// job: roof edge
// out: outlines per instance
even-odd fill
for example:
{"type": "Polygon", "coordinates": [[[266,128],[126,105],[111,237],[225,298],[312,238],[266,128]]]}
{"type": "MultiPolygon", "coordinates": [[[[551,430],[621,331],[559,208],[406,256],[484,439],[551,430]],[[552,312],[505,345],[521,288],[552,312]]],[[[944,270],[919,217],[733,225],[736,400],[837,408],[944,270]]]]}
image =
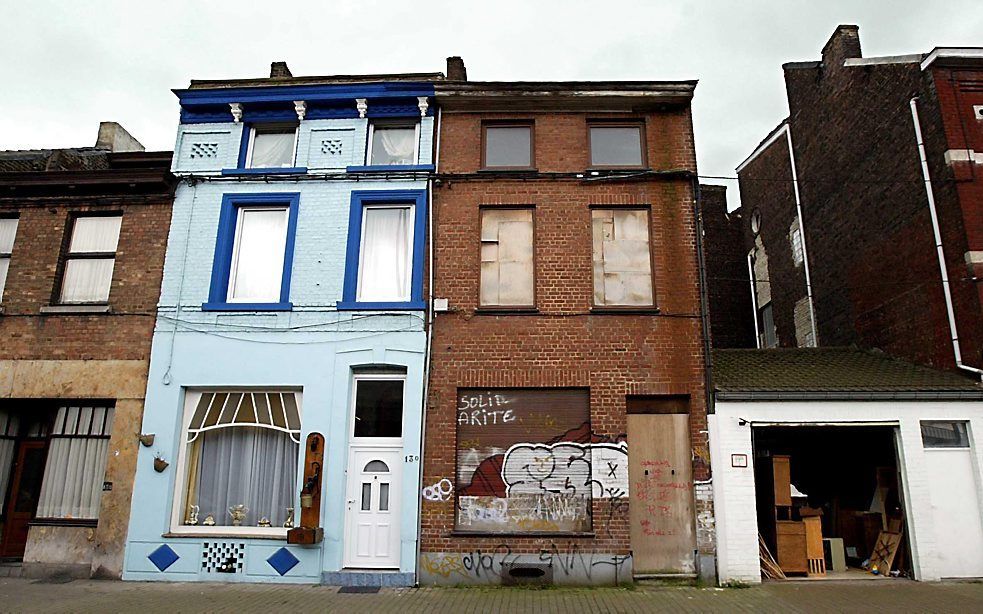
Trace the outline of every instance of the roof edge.
{"type": "Polygon", "coordinates": [[[983,401],[983,391],[949,390],[927,391],[853,391],[849,390],[833,391],[784,390],[764,391],[726,391],[717,389],[714,394],[716,400],[721,401],[878,401],[900,400],[921,401],[983,401]]]}
{"type": "Polygon", "coordinates": [[[747,158],[736,167],[735,172],[739,173],[757,157],[773,144],[786,130],[790,129],[790,118],[786,118],[778,124],[752,152],[747,158]]]}

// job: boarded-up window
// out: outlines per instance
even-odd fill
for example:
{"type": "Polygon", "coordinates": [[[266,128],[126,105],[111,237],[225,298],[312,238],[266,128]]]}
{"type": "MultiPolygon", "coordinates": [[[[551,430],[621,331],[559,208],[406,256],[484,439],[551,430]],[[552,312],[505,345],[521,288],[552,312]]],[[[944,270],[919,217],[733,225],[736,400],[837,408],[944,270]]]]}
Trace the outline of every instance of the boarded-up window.
{"type": "Polygon", "coordinates": [[[593,498],[626,496],[628,486],[627,469],[627,445],[623,437],[609,438],[592,433],[589,415],[589,391],[581,389],[463,389],[459,391],[457,424],[456,529],[463,531],[514,533],[543,532],[583,532],[591,530],[591,502],[593,498]]]}
{"type": "Polygon", "coordinates": [[[647,210],[617,209],[592,209],[594,288],[594,304],[598,306],[653,306],[653,296],[647,210]]]}
{"type": "Polygon", "coordinates": [[[534,305],[533,222],[533,210],[529,208],[521,209],[494,209],[482,209],[481,216],[481,259],[480,302],[481,306],[525,306],[530,307],[534,305]]]}

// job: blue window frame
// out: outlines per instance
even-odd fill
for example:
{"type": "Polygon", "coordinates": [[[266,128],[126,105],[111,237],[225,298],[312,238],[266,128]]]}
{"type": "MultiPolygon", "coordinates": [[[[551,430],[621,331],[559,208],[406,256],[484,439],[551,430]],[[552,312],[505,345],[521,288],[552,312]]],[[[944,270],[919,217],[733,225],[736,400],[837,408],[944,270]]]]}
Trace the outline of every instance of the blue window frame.
{"type": "MultiPolygon", "coordinates": [[[[202,310],[221,311],[286,311],[292,308],[289,298],[289,291],[300,193],[265,193],[261,194],[225,194],[222,201],[208,302],[202,305],[202,310]],[[283,245],[283,265],[280,279],[278,300],[254,302],[233,296],[234,290],[230,281],[234,281],[238,265],[248,261],[241,258],[239,242],[247,215],[263,212],[283,211],[287,217],[283,245]]],[[[277,222],[275,216],[271,216],[273,223],[277,222]]]]}
{"type": "MultiPolygon", "coordinates": [[[[424,250],[426,237],[426,190],[370,190],[372,191],[352,191],[343,296],[343,300],[337,304],[338,310],[424,310],[423,289],[424,250]],[[363,246],[364,230],[369,226],[365,223],[367,211],[385,209],[406,209],[409,208],[412,221],[407,233],[410,253],[406,254],[408,274],[410,278],[409,291],[404,300],[364,300],[365,275],[371,266],[363,262],[366,255],[363,246]]],[[[383,225],[393,221],[398,224],[399,219],[379,220],[383,225]]]]}

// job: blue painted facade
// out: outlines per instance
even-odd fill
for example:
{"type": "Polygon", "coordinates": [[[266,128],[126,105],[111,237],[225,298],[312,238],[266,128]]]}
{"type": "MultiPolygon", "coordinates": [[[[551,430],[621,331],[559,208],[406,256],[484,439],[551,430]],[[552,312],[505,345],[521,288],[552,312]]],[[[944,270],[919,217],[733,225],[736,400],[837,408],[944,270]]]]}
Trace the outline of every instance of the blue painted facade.
{"type": "MultiPolygon", "coordinates": [[[[426,342],[423,284],[426,251],[428,170],[432,168],[433,114],[425,102],[433,100],[432,84],[396,82],[348,85],[274,86],[176,91],[182,106],[172,171],[183,179],[176,192],[151,359],[142,432],[155,435],[152,447],[140,447],[123,575],[128,580],[277,582],[405,585],[414,583],[418,521],[420,447],[426,342]],[[314,431],[327,441],[320,499],[324,542],[313,546],[287,545],[285,530],[269,530],[263,535],[230,527],[188,526],[181,495],[186,471],[187,398],[198,391],[242,390],[299,392],[301,443],[314,431]],[[396,568],[353,571],[345,566],[348,461],[352,436],[354,374],[372,369],[405,372],[398,491],[399,561],[396,568]],[[414,205],[411,298],[404,303],[357,303],[353,285],[358,266],[362,206],[379,201],[414,205]],[[237,303],[226,300],[237,208],[268,204],[288,206],[289,216],[280,301],[265,303],[237,303]],[[298,120],[293,101],[306,100],[306,113],[299,123],[294,162],[291,168],[243,169],[245,134],[255,122],[298,120]],[[398,169],[372,169],[365,159],[369,122],[374,117],[399,117],[420,122],[417,165],[398,169]],[[239,567],[228,574],[204,568],[203,557],[216,550],[233,553],[239,567]],[[242,104],[241,121],[234,122],[229,103],[242,104]],[[355,99],[365,99],[368,109],[361,118],[355,99]],[[155,471],[155,457],[169,463],[162,472],[155,471]]],[[[299,525],[304,447],[302,443],[296,469],[295,519],[299,525]]]]}

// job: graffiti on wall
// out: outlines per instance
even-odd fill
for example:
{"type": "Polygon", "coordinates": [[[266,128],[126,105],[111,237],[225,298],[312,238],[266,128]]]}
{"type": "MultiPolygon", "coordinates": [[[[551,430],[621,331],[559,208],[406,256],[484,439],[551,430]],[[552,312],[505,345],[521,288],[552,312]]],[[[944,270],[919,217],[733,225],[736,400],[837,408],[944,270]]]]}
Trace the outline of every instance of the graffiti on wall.
{"type": "Polygon", "coordinates": [[[461,390],[458,401],[457,476],[457,528],[465,530],[511,532],[584,532],[592,529],[592,501],[596,499],[620,499],[628,493],[627,443],[625,436],[605,437],[592,433],[589,416],[589,396],[587,390],[461,390]]]}
{"type": "Polygon", "coordinates": [[[441,480],[429,486],[423,488],[422,495],[425,500],[432,501],[448,501],[453,493],[453,484],[448,478],[442,478],[441,480]]]}
{"type": "Polygon", "coordinates": [[[528,554],[513,553],[509,545],[503,543],[489,550],[477,550],[460,553],[423,553],[420,557],[420,570],[424,582],[449,584],[462,582],[485,583],[498,583],[511,567],[525,565],[547,564],[552,568],[555,580],[584,582],[599,581],[617,582],[631,580],[631,555],[603,554],[585,552],[576,544],[564,545],[552,544],[536,553],[528,554]]]}

